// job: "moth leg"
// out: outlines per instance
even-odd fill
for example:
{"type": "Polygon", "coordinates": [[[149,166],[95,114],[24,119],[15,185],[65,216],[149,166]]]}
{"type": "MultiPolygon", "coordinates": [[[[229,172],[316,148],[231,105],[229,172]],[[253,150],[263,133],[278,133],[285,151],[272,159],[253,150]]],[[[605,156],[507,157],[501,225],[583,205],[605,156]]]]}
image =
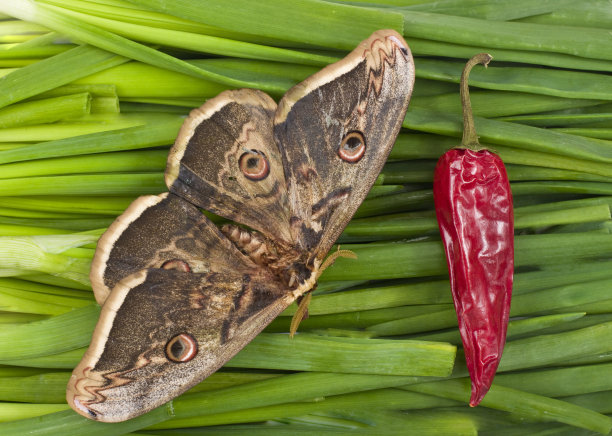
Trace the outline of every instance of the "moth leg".
{"type": "Polygon", "coordinates": [[[298,308],[292,319],[290,326],[290,337],[293,337],[297,330],[300,323],[304,320],[308,318],[308,307],[312,299],[312,291],[310,291],[298,298],[299,303],[298,308]]]}
{"type": "MultiPolygon", "coordinates": [[[[300,323],[304,320],[308,318],[308,308],[312,298],[312,290],[298,298],[298,308],[292,319],[290,326],[290,337],[293,337],[300,323]]],[[[323,271],[332,265],[338,257],[343,257],[356,259],[357,255],[353,252],[349,250],[340,250],[339,245],[337,251],[328,256],[323,263],[317,273],[317,281],[323,271]]]]}

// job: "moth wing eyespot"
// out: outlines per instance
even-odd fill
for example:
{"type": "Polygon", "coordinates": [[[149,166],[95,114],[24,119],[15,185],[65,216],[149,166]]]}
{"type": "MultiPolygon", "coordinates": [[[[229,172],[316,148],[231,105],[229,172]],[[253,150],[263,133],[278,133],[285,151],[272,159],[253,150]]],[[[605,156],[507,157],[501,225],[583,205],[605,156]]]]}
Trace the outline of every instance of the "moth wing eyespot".
{"type": "Polygon", "coordinates": [[[172,259],[165,261],[161,266],[162,269],[173,269],[185,272],[191,272],[191,268],[188,263],[180,259],[172,259]]]}
{"type": "Polygon", "coordinates": [[[238,162],[240,170],[247,179],[254,181],[260,181],[266,178],[270,172],[270,168],[268,160],[263,152],[254,149],[246,152],[241,155],[238,162]]]}
{"type": "Polygon", "coordinates": [[[346,162],[351,163],[356,163],[360,161],[365,154],[366,148],[366,142],[363,133],[359,131],[350,131],[342,139],[338,152],[339,157],[346,162]]]}
{"type": "Polygon", "coordinates": [[[183,363],[192,360],[196,355],[198,351],[198,345],[196,339],[191,335],[187,333],[181,333],[171,338],[165,346],[165,353],[167,358],[171,361],[178,363],[183,363]]]}

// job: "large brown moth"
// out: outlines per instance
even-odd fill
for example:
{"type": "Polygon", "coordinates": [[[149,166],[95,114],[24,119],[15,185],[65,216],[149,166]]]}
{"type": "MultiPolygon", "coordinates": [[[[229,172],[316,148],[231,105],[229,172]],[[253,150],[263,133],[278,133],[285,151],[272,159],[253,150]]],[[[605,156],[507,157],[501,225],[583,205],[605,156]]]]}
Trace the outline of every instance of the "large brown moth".
{"type": "Polygon", "coordinates": [[[374,183],[395,141],[408,106],[414,82],[414,65],[408,46],[395,30],[378,30],[343,59],[327,67],[290,89],[277,104],[266,93],[250,89],[225,91],[189,114],[168,157],[165,180],[170,192],[137,198],[100,238],[89,276],[101,313],[88,350],[68,381],[67,399],[72,408],[85,417],[110,423],[136,417],[176,397],[220,368],[288,306],[315,287],[322,261],[374,183]],[[217,227],[201,213],[200,207],[240,224],[217,227]]]}

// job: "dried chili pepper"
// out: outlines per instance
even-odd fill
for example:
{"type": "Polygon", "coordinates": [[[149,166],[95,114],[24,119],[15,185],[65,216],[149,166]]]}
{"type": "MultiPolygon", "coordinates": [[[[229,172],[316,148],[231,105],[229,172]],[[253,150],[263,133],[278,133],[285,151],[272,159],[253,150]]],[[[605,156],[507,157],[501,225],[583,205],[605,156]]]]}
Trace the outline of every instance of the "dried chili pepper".
{"type": "Polygon", "coordinates": [[[512,195],[506,171],[502,161],[497,155],[485,149],[479,144],[474,125],[468,90],[468,75],[473,66],[480,63],[486,66],[491,59],[490,55],[482,53],[469,60],[464,69],[461,79],[461,97],[463,109],[464,127],[462,145],[447,152],[438,160],[434,176],[434,199],[437,218],[447,258],[452,293],[464,348],[466,361],[472,383],[470,406],[477,406],[489,389],[500,361],[505,342],[512,293],[514,252],[512,195]]]}

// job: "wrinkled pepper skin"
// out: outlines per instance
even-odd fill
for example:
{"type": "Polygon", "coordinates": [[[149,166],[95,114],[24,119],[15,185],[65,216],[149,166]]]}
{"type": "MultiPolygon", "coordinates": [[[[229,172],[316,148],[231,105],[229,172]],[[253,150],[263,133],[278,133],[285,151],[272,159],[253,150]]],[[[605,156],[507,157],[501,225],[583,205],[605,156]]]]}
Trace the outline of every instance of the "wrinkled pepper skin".
{"type": "Polygon", "coordinates": [[[505,343],[512,292],[514,256],[513,217],[512,195],[506,171],[502,161],[497,155],[486,150],[476,151],[458,148],[449,150],[439,159],[434,176],[434,199],[437,218],[447,258],[452,294],[455,306],[467,364],[472,383],[470,406],[476,406],[489,390],[499,363],[505,343]]]}

